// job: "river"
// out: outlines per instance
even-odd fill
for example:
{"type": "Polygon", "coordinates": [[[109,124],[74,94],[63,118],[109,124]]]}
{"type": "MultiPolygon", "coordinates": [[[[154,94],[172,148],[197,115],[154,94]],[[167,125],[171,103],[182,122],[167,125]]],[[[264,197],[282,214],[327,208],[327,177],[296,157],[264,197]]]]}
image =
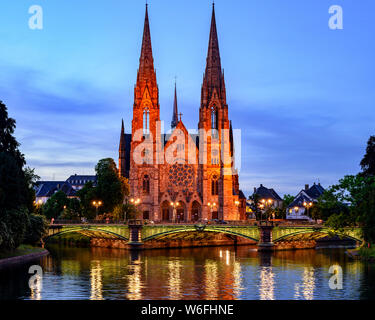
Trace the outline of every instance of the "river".
{"type": "Polygon", "coordinates": [[[74,248],[51,246],[49,255],[30,263],[21,266],[0,270],[0,299],[51,299],[55,300],[76,299],[134,299],[151,300],[210,299],[230,300],[234,299],[251,300],[301,300],[322,299],[327,300],[356,299],[375,299],[375,264],[349,260],[345,253],[345,249],[329,249],[282,251],[271,253],[260,253],[252,246],[147,250],[140,252],[130,252],[125,250],[98,248],[74,248]],[[335,290],[330,288],[329,281],[332,276],[328,271],[333,264],[342,267],[343,289],[335,290]],[[28,285],[30,276],[28,272],[30,265],[40,265],[44,273],[36,288],[30,289],[28,285]]]}

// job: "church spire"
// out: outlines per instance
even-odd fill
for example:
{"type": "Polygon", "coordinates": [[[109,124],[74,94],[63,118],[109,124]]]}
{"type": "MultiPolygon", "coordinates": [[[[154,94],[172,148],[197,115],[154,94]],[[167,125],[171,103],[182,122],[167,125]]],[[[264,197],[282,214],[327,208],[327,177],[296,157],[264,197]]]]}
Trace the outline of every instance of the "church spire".
{"type": "Polygon", "coordinates": [[[178,111],[177,96],[176,81],[175,83],[175,89],[174,98],[173,113],[171,125],[172,130],[173,129],[177,126],[178,120],[178,111]]]}
{"type": "Polygon", "coordinates": [[[149,23],[148,10],[148,4],[146,4],[146,8],[144,26],[142,44],[138,76],[138,81],[152,82],[156,81],[156,76],[154,70],[154,63],[152,49],[150,29],[149,23]]]}
{"type": "Polygon", "coordinates": [[[215,4],[213,3],[211,24],[209,40],[209,45],[208,49],[206,66],[205,75],[205,80],[209,87],[213,87],[220,88],[222,78],[221,63],[219,47],[217,31],[216,23],[215,10],[215,4]]]}
{"type": "Polygon", "coordinates": [[[120,141],[119,148],[120,152],[125,149],[125,137],[124,122],[122,118],[122,125],[120,137],[120,141]]]}
{"type": "Polygon", "coordinates": [[[127,167],[126,154],[127,150],[126,149],[126,142],[124,126],[124,122],[122,119],[122,125],[120,138],[119,151],[119,167],[118,165],[119,171],[119,176],[126,177],[128,176],[127,167]]]}

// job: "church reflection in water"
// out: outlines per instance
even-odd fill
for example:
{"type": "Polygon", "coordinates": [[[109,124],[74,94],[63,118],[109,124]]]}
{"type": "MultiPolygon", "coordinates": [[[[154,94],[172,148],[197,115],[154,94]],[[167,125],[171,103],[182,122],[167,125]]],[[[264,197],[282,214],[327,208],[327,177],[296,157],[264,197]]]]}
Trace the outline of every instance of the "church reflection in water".
{"type": "Polygon", "coordinates": [[[90,299],[93,300],[103,300],[102,290],[103,290],[102,276],[102,272],[101,261],[97,260],[93,261],[92,260],[91,267],[90,277],[91,283],[91,292],[90,299]]]}
{"type": "Polygon", "coordinates": [[[29,290],[24,295],[31,299],[60,298],[69,299],[69,297],[94,300],[115,299],[143,300],[147,299],[178,300],[186,299],[193,300],[217,299],[222,300],[245,299],[260,299],[264,300],[287,299],[309,300],[347,297],[356,297],[355,293],[359,291],[362,282],[363,266],[357,261],[347,262],[341,254],[334,255],[314,250],[305,251],[266,253],[257,252],[253,247],[223,247],[134,251],[86,248],[70,248],[66,250],[59,249],[41,261],[44,273],[40,286],[29,290]],[[353,292],[330,292],[328,286],[329,275],[328,270],[331,264],[343,264],[345,289],[353,292]]]}

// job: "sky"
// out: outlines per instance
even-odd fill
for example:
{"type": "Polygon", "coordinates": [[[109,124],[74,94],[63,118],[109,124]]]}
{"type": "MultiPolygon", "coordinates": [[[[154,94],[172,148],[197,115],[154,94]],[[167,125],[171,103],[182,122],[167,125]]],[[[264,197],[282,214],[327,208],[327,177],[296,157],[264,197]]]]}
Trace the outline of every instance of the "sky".
{"type": "MultiPolygon", "coordinates": [[[[355,174],[360,170],[359,163],[364,154],[368,138],[375,133],[375,58],[375,0],[215,0],[215,6],[221,58],[225,74],[229,115],[235,129],[241,129],[241,158],[240,185],[247,195],[259,184],[274,188],[279,194],[296,194],[304,185],[319,181],[325,188],[333,184],[346,174],[355,174]],[[340,5],[343,9],[343,30],[331,30],[327,24],[331,16],[327,10],[333,5],[340,5]]],[[[130,133],[134,88],[139,60],[143,29],[145,1],[125,0],[2,0],[0,6],[0,99],[8,106],[9,116],[17,120],[16,136],[28,163],[43,180],[65,180],[72,174],[94,174],[94,167],[99,159],[110,157],[117,161],[121,122],[124,117],[126,131],[130,133]],[[29,29],[29,9],[34,4],[43,8],[43,30],[29,29]]],[[[210,0],[149,0],[149,13],[154,59],[160,95],[161,117],[169,127],[172,115],[175,76],[177,80],[179,108],[185,127],[197,129],[201,87],[207,51],[212,5],[210,0]]]]}

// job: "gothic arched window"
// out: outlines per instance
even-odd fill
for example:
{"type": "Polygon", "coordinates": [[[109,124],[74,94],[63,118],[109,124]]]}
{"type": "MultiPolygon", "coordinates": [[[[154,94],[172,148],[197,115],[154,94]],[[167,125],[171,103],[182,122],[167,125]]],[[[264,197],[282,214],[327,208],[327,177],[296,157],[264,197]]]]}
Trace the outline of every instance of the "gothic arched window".
{"type": "Polygon", "coordinates": [[[145,175],[143,179],[143,193],[145,194],[149,194],[150,192],[150,179],[148,175],[145,175]]]}
{"type": "Polygon", "coordinates": [[[211,183],[211,192],[213,196],[214,194],[214,196],[219,194],[219,182],[217,177],[215,176],[213,176],[211,183]]]}
{"type": "Polygon", "coordinates": [[[150,116],[149,109],[147,108],[145,108],[143,112],[143,133],[145,134],[149,134],[149,114],[150,116]]]}
{"type": "Polygon", "coordinates": [[[218,129],[217,112],[215,107],[212,107],[211,110],[211,129],[216,130],[218,129]]]}

